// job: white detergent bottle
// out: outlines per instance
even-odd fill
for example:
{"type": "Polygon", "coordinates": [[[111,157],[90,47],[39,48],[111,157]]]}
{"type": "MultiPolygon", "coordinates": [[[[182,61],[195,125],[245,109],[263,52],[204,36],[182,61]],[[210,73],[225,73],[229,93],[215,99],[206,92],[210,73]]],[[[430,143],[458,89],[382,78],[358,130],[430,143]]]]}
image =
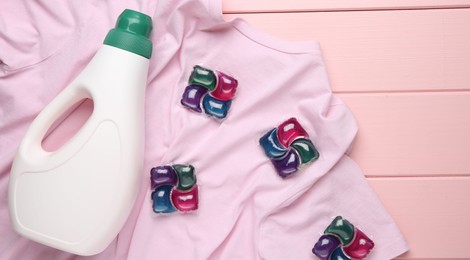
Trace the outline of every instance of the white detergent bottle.
{"type": "Polygon", "coordinates": [[[144,145],[144,103],[149,61],[152,51],[152,44],[149,39],[152,23],[150,16],[131,10],[126,10],[119,16],[115,28],[110,30],[99,50],[87,66],[34,120],[21,143],[12,167],[9,182],[9,205],[11,222],[18,233],[34,241],[62,250],[81,255],[91,255],[99,253],[105,249],[117,235],[127,219],[137,196],[142,176],[144,145]],[[86,98],[93,100],[94,108],[86,123],[63,146],[52,152],[45,151],[41,143],[50,126],[71,106],[86,98]]]}

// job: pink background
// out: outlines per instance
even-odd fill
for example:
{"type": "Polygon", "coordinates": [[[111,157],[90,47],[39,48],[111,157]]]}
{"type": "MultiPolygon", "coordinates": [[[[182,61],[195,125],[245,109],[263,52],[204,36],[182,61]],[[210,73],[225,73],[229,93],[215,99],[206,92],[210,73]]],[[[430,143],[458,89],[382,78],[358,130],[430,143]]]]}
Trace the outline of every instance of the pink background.
{"type": "Polygon", "coordinates": [[[264,0],[224,0],[224,11],[226,18],[242,17],[254,26],[272,35],[291,40],[301,40],[316,39],[321,43],[333,90],[351,107],[359,125],[359,133],[351,154],[364,171],[369,182],[408,240],[411,250],[399,259],[429,259],[470,258],[470,248],[468,242],[470,211],[470,91],[470,1],[354,1],[264,0]]]}

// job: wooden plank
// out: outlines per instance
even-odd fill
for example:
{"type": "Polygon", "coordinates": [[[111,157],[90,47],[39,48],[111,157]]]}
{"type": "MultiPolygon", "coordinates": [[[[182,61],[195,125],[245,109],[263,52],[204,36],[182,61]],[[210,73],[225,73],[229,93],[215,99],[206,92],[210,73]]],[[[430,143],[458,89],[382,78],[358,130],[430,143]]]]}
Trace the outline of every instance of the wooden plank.
{"type": "Polygon", "coordinates": [[[445,176],[470,175],[470,162],[468,156],[470,149],[470,92],[456,92],[454,93],[404,93],[382,94],[341,94],[340,96],[351,109],[357,120],[359,127],[359,132],[351,154],[352,158],[359,163],[367,176],[445,176]]]}
{"type": "Polygon", "coordinates": [[[396,0],[392,1],[386,0],[348,0],[350,1],[336,0],[321,1],[303,0],[288,1],[278,0],[223,0],[223,7],[224,13],[249,13],[253,12],[257,13],[264,12],[288,12],[311,11],[334,11],[357,10],[386,10],[409,9],[451,8],[455,8],[470,7],[470,0],[430,0],[426,1],[418,0],[396,0]]]}
{"type": "Polygon", "coordinates": [[[470,78],[467,73],[470,66],[470,29],[470,9],[444,10],[379,11],[375,12],[342,12],[247,14],[226,15],[226,19],[240,17],[248,21],[254,27],[274,36],[289,40],[296,41],[316,39],[321,43],[333,90],[337,92],[392,91],[464,90],[470,90],[470,78]]]}
{"type": "Polygon", "coordinates": [[[409,252],[398,259],[470,259],[470,249],[467,237],[470,232],[470,226],[467,222],[470,218],[470,204],[468,200],[470,196],[470,177],[465,177],[445,178],[441,177],[437,178],[375,178],[367,179],[405,236],[411,248],[409,252]]]}

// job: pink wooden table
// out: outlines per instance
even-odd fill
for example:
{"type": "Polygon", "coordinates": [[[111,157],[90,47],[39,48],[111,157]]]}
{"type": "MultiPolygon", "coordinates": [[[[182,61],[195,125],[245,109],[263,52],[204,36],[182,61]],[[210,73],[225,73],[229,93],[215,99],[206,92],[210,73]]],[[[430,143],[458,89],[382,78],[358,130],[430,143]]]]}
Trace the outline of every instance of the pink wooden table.
{"type": "Polygon", "coordinates": [[[403,0],[387,1],[383,0],[349,1],[327,0],[224,0],[224,12],[227,19],[242,17],[255,27],[277,37],[296,41],[300,40],[315,39],[321,43],[333,89],[352,109],[357,119],[360,131],[351,155],[361,166],[369,182],[393,217],[408,240],[411,250],[398,259],[470,259],[470,35],[470,0],[445,0],[437,1],[403,0]]]}

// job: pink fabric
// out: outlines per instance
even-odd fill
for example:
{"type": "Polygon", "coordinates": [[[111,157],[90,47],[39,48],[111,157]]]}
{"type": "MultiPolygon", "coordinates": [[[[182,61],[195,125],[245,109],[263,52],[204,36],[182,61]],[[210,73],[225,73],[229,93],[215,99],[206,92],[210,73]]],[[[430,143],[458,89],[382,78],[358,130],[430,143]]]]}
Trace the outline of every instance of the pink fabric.
{"type": "Polygon", "coordinates": [[[368,259],[390,259],[406,251],[407,245],[399,231],[368,185],[359,168],[346,156],[357,130],[354,119],[348,108],[331,93],[319,45],[316,41],[293,43],[275,39],[253,29],[240,18],[227,22],[222,20],[220,0],[184,0],[84,2],[44,3],[11,0],[2,3],[0,10],[0,153],[0,259],[64,259],[81,258],[30,241],[17,235],[10,227],[7,202],[8,173],[18,145],[29,124],[44,106],[85,67],[121,11],[127,7],[152,15],[155,27],[153,34],[154,52],[151,61],[146,101],[146,132],[145,171],[142,175],[142,188],[130,218],[117,238],[103,253],[88,258],[98,259],[314,259],[311,249],[325,228],[337,214],[349,220],[372,238],[377,246],[368,259]],[[267,131],[290,117],[296,117],[309,134],[321,154],[319,159],[291,178],[281,180],[257,143],[258,139],[267,131]],[[151,210],[149,175],[151,167],[170,163],[189,163],[195,166],[199,185],[199,211],[190,214],[157,216],[151,210]],[[188,111],[180,105],[180,100],[192,68],[196,63],[235,76],[240,84],[227,119],[221,121],[188,111]]]}

